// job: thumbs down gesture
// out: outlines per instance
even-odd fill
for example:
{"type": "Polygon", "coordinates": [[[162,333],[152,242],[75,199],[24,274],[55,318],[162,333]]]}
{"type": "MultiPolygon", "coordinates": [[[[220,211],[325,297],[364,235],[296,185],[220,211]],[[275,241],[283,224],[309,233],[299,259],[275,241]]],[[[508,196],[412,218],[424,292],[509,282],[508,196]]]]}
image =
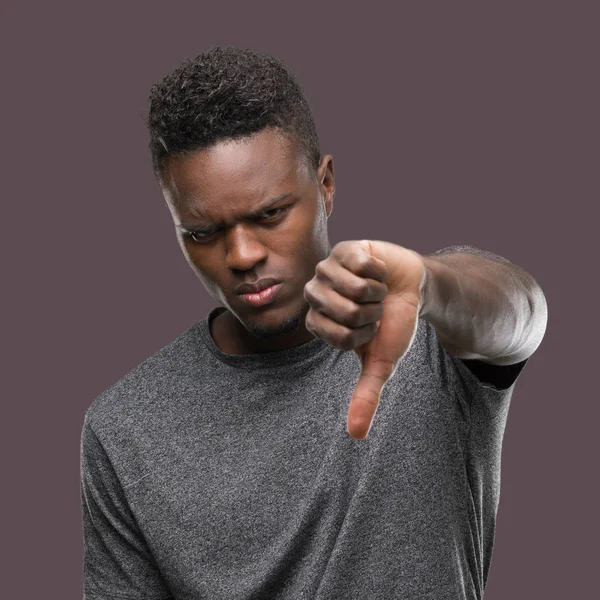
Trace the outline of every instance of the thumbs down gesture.
{"type": "Polygon", "coordinates": [[[389,242],[366,240],[350,240],[336,244],[327,258],[316,265],[315,276],[304,286],[304,297],[310,307],[305,320],[306,327],[313,335],[342,350],[353,350],[360,358],[361,372],[349,405],[347,421],[347,432],[351,437],[361,440],[368,436],[380,399],[382,389],[395,372],[399,362],[408,351],[414,337],[422,304],[427,271],[422,256],[417,252],[389,242]]]}

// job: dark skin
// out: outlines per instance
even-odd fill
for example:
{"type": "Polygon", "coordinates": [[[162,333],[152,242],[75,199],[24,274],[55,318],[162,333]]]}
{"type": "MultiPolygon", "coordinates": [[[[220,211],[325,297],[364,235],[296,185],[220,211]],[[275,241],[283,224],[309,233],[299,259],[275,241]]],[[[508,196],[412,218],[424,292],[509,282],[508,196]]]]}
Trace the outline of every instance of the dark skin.
{"type": "Polygon", "coordinates": [[[317,263],[325,259],[331,251],[328,238],[327,219],[332,212],[334,191],[333,160],[331,155],[322,156],[316,175],[293,140],[277,129],[267,128],[241,140],[222,140],[212,147],[183,156],[170,156],[163,169],[161,187],[175,225],[177,237],[186,259],[211,296],[227,309],[214,319],[211,334],[218,348],[228,354],[249,354],[269,352],[291,348],[312,341],[315,337],[306,327],[305,320],[310,307],[303,295],[305,284],[314,277],[317,263]],[[235,287],[244,282],[254,283],[269,276],[284,283],[274,303],[253,307],[234,292],[235,287]],[[192,229],[209,228],[212,232],[191,236],[181,225],[192,225],[192,229]],[[290,192],[290,196],[267,208],[262,208],[268,201],[290,192]],[[260,217],[243,218],[262,210],[260,217]]]}
{"type": "Polygon", "coordinates": [[[459,268],[444,269],[409,248],[379,240],[346,240],[331,248],[327,239],[327,217],[331,214],[334,189],[332,157],[322,156],[316,175],[292,140],[270,128],[242,140],[228,140],[189,155],[169,158],[161,182],[184,255],[211,295],[228,309],[215,320],[211,334],[218,348],[228,354],[256,354],[292,348],[318,337],[337,348],[355,351],[361,362],[361,373],[348,408],[347,433],[357,439],[367,438],[384,386],[411,345],[421,312],[432,316],[458,351],[481,354],[490,347],[490,331],[505,332],[495,347],[521,350],[523,344],[514,344],[514,329],[529,335],[530,302],[535,292],[515,285],[516,271],[509,272],[495,261],[477,260],[467,274],[459,268]],[[233,291],[240,283],[257,281],[263,277],[283,282],[280,292],[272,303],[254,307],[233,291]]]}

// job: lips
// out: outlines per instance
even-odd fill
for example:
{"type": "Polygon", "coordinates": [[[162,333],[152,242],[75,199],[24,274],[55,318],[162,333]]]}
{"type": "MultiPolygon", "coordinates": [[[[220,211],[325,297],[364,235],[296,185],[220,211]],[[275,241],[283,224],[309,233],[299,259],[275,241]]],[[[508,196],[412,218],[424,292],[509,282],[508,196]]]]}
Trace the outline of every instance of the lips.
{"type": "Polygon", "coordinates": [[[264,278],[255,283],[244,283],[236,287],[234,291],[237,295],[252,293],[256,293],[267,288],[276,284],[280,283],[280,281],[273,278],[264,278]]]}

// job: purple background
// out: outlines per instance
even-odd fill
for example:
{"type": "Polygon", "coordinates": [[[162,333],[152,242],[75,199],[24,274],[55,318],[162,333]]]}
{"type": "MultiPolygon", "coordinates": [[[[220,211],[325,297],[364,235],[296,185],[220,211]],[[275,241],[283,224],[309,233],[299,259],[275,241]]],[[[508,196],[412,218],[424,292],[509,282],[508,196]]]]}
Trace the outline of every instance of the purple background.
{"type": "Polygon", "coordinates": [[[596,250],[599,150],[598,4],[591,2],[483,2],[367,3],[335,9],[327,3],[230,3],[102,2],[15,3],[2,9],[3,68],[2,127],[4,288],[4,430],[4,543],[10,552],[5,559],[4,598],[81,597],[82,540],[79,489],[79,444],[84,412],[96,396],[207,313],[215,304],[185,261],[176,240],[172,221],[152,172],[143,117],[150,85],[182,61],[216,44],[247,47],[277,55],[297,75],[311,105],[324,152],[333,154],[337,188],[329,225],[331,245],[347,238],[391,241],[425,254],[449,245],[468,244],[500,254],[529,271],[544,289],[549,307],[547,335],[516,384],[504,439],[501,494],[494,553],[485,600],[578,598],[596,589],[597,545],[592,530],[598,475],[590,441],[597,438],[598,394],[592,375],[597,357],[597,254],[596,250]]]}

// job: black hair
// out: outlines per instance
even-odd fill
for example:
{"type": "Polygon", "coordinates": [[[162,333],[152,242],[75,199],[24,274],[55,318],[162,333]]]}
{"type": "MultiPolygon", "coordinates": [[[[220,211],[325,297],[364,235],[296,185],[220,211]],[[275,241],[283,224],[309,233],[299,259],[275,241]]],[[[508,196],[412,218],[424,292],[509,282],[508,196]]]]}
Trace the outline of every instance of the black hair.
{"type": "Polygon", "coordinates": [[[310,108],[300,85],[279,58],[247,49],[215,46],[192,59],[188,59],[153,85],[150,90],[148,115],[145,119],[150,135],[150,149],[154,173],[160,182],[165,161],[168,156],[184,154],[209,147],[221,140],[246,137],[267,127],[277,127],[295,143],[315,174],[320,161],[320,144],[310,108]]]}

